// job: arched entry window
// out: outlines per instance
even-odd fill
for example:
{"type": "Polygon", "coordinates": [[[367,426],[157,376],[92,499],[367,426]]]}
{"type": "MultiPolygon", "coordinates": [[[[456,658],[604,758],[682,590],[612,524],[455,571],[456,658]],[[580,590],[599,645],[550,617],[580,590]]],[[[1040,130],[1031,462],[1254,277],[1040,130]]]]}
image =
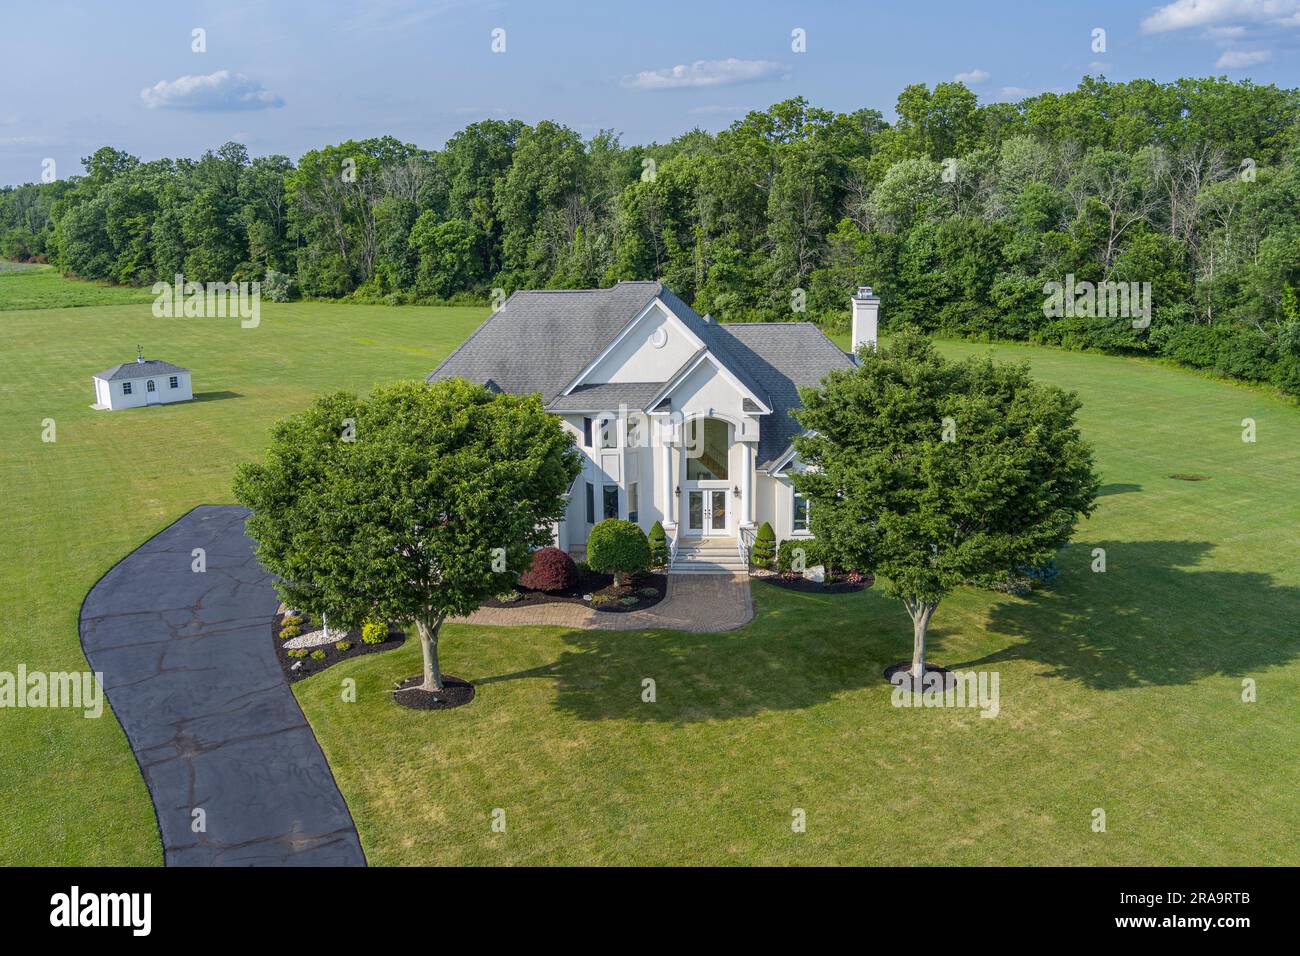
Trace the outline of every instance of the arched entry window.
{"type": "Polygon", "coordinates": [[[729,426],[725,420],[711,418],[695,418],[687,423],[687,480],[728,480],[729,426]]]}
{"type": "Polygon", "coordinates": [[[147,380],[147,391],[151,393],[155,391],[155,384],[154,380],[147,380]]]}

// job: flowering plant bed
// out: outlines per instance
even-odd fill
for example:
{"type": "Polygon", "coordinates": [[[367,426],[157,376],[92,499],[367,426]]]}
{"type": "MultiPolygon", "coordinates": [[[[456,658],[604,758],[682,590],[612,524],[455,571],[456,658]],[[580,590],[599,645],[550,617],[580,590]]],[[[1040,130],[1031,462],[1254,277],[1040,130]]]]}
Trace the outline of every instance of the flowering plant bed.
{"type": "Polygon", "coordinates": [[[272,620],[272,635],[275,651],[286,680],[292,683],[317,673],[341,661],[366,654],[388,651],[402,646],[405,640],[404,632],[390,628],[387,636],[381,643],[368,643],[362,640],[362,631],[332,631],[329,640],[318,644],[295,648],[287,646],[288,641],[306,629],[306,621],[296,624],[292,618],[286,625],[287,612],[280,612],[272,620]],[[289,639],[282,634],[287,628],[291,628],[289,639]]]}
{"type": "Polygon", "coordinates": [[[517,585],[511,593],[486,602],[483,606],[496,608],[525,607],[554,603],[577,604],[610,613],[623,613],[652,607],[662,601],[667,592],[667,575],[659,573],[645,573],[632,576],[632,584],[617,588],[613,587],[613,575],[588,570],[579,571],[577,584],[559,591],[541,591],[517,585]]]}
{"type": "Polygon", "coordinates": [[[760,577],[769,583],[784,589],[806,593],[827,594],[850,593],[861,591],[871,587],[874,582],[874,575],[853,571],[828,574],[824,582],[813,581],[796,572],[777,572],[760,577]]]}

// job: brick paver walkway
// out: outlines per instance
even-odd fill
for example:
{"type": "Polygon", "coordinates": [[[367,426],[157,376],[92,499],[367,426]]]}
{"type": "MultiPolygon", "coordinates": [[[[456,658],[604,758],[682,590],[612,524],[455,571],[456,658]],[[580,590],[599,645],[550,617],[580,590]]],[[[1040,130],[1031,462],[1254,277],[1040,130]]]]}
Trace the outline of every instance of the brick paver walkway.
{"type": "Polygon", "coordinates": [[[664,600],[652,608],[624,613],[599,612],[577,604],[557,603],[528,607],[483,608],[458,622],[496,626],[548,625],[591,629],[620,630],[665,629],[699,632],[716,632],[733,630],[749,622],[754,617],[748,576],[739,575],[670,575],[668,581],[668,593],[664,600]]]}

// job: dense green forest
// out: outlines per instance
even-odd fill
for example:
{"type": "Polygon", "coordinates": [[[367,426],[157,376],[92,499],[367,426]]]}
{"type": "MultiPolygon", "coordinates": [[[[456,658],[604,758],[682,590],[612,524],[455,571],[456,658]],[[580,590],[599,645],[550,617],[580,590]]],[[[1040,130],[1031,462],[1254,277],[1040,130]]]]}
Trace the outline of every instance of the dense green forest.
{"type": "Polygon", "coordinates": [[[849,293],[866,283],[882,294],[885,327],[907,323],[948,335],[1018,339],[1156,355],[1300,394],[1300,208],[1300,91],[1213,78],[1117,83],[1086,77],[1075,91],[982,105],[964,84],[912,85],[899,94],[893,125],[872,109],[836,114],[795,98],[750,114],[716,135],[695,129],[663,145],[625,146],[608,130],[588,139],[554,122],[483,121],[466,127],[438,151],[383,137],[312,149],[295,163],[282,156],[252,157],[231,142],[198,158],[144,161],[107,146],[84,160],[85,176],[0,190],[0,255],[49,261],[71,275],[140,286],[181,273],[190,281],[263,280],[265,294],[399,303],[488,297],[494,289],[593,287],[625,279],[661,278],[700,311],[731,322],[811,318],[835,329],[847,323],[849,293]],[[1150,327],[1136,328],[1130,318],[1045,314],[1045,286],[1072,280],[1151,283],[1153,309],[1150,327]]]}

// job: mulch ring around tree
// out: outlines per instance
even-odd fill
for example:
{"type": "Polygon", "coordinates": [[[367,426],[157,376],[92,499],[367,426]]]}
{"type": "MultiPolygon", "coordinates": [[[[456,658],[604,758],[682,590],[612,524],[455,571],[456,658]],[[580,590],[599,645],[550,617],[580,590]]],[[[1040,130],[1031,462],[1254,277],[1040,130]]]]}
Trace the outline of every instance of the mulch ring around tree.
{"type": "MultiPolygon", "coordinates": [[[[280,665],[287,681],[293,683],[320,672],[337,663],[357,656],[394,650],[402,646],[406,640],[404,632],[390,628],[388,637],[379,644],[367,644],[361,641],[361,631],[335,632],[331,641],[313,647],[301,648],[308,653],[298,656],[290,656],[291,649],[286,647],[281,635],[285,613],[277,613],[272,622],[272,638],[280,665]],[[335,645],[339,642],[347,642],[350,646],[345,650],[341,650],[335,645]],[[323,656],[313,658],[312,653],[323,652],[323,656]]],[[[305,634],[313,628],[299,625],[305,634]]]]}
{"type": "Polygon", "coordinates": [[[415,675],[400,682],[394,689],[393,696],[394,701],[404,707],[417,710],[439,710],[455,708],[467,704],[473,700],[476,692],[473,684],[460,678],[449,675],[441,675],[444,686],[442,691],[427,691],[418,688],[424,681],[423,675],[415,675]]]}
{"type": "Polygon", "coordinates": [[[847,574],[838,575],[835,580],[819,583],[805,578],[801,575],[787,572],[757,576],[755,577],[780,588],[804,593],[827,594],[854,593],[870,588],[874,582],[874,576],[869,574],[863,575],[856,581],[850,580],[847,574]]]}
{"type": "Polygon", "coordinates": [[[911,689],[913,693],[921,693],[927,690],[945,691],[955,686],[956,680],[949,669],[929,663],[925,663],[923,674],[919,682],[910,674],[912,665],[911,661],[903,661],[891,665],[884,670],[884,677],[892,685],[911,689]]]}
{"type": "Polygon", "coordinates": [[[499,608],[526,607],[554,603],[576,604],[609,613],[623,613],[647,609],[661,602],[667,593],[667,575],[660,573],[646,573],[635,575],[630,586],[614,588],[612,575],[590,571],[580,574],[576,585],[563,591],[549,592],[531,589],[516,584],[515,591],[516,599],[507,601],[493,599],[484,603],[484,607],[499,608]]]}

